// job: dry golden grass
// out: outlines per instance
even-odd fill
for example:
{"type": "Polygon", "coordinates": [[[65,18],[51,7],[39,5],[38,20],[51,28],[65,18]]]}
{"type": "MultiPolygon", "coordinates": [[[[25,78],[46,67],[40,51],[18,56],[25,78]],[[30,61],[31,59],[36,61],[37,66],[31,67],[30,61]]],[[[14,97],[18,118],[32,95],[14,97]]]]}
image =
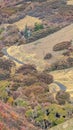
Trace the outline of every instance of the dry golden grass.
{"type": "Polygon", "coordinates": [[[7,49],[9,50],[7,50],[9,54],[10,55],[21,61],[25,63],[35,64],[37,67],[38,68],[43,69],[41,68],[45,69],[42,67],[46,66],[47,62],[49,64],[56,61],[57,60],[62,58],[62,55],[60,54],[64,53],[62,51],[56,52],[53,51],[53,46],[57,44],[58,43],[65,41],[69,41],[69,40],[73,39],[73,24],[72,24],[68,26],[55,33],[44,38],[38,40],[29,44],[22,45],[18,46],[13,46],[7,49]],[[51,59],[49,60],[48,61],[48,62],[44,60],[44,56],[49,52],[53,55],[51,59]]]}
{"type": "Polygon", "coordinates": [[[66,86],[67,87],[67,91],[70,92],[70,93],[73,98],[73,68],[69,68],[71,69],[62,70],[54,71],[50,73],[54,76],[54,80],[59,82],[66,86]]]}
{"type": "MultiPolygon", "coordinates": [[[[45,66],[44,60],[37,57],[36,53],[34,52],[35,53],[32,52],[28,53],[25,49],[24,51],[23,45],[21,46],[13,46],[8,49],[8,53],[14,57],[15,58],[19,60],[20,61],[21,61],[26,64],[35,64],[38,70],[43,70],[43,69],[45,66]],[[23,47],[23,52],[22,50],[23,47]],[[16,50],[17,50],[17,51],[16,52],[16,50]],[[13,52],[14,52],[14,53],[13,54],[13,52]]],[[[21,65],[17,63],[17,65],[16,63],[17,67],[21,65]]]]}
{"type": "MultiPolygon", "coordinates": [[[[20,31],[25,29],[26,24],[28,27],[34,27],[35,22],[36,23],[40,24],[38,23],[42,23],[42,20],[38,19],[40,18],[37,18],[30,16],[27,15],[25,18],[18,20],[20,21],[15,22],[12,24],[11,25],[16,25],[20,31]]],[[[10,24],[3,24],[4,27],[6,27],[10,25],[10,24]]]]}
{"type": "Polygon", "coordinates": [[[73,5],[73,0],[68,0],[67,3],[67,5],[73,5]]]}
{"type": "Polygon", "coordinates": [[[26,16],[26,17],[22,19],[17,22],[16,22],[13,24],[18,26],[16,27],[18,27],[20,31],[24,29],[26,25],[30,27],[34,27],[34,24],[37,23],[41,23],[43,22],[39,19],[34,17],[28,16],[26,16]]]}

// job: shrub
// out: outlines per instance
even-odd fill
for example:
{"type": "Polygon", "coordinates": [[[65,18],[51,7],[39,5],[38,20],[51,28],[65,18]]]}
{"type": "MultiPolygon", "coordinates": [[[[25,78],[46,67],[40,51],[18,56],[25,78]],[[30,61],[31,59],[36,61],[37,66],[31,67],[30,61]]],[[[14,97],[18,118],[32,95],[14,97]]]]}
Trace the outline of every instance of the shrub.
{"type": "Polygon", "coordinates": [[[46,60],[50,59],[52,56],[52,54],[51,53],[47,53],[44,58],[46,60]]]}
{"type": "Polygon", "coordinates": [[[12,35],[14,33],[18,33],[19,31],[19,30],[16,25],[11,25],[7,26],[6,30],[8,35],[12,35]]]}
{"type": "Polygon", "coordinates": [[[73,58],[71,57],[67,57],[69,58],[65,58],[61,60],[59,60],[51,64],[51,66],[47,67],[44,71],[44,72],[49,71],[59,70],[66,69],[72,67],[73,67],[73,58]]]}
{"type": "MultiPolygon", "coordinates": [[[[39,95],[39,97],[41,93],[42,95],[45,91],[45,90],[42,86],[38,85],[32,85],[32,86],[25,88],[24,93],[27,97],[31,97],[30,96],[33,92],[34,97],[37,96],[39,95]]],[[[34,98],[34,99],[35,99],[36,98],[34,98]]]]}
{"type": "Polygon", "coordinates": [[[23,73],[25,75],[30,73],[34,73],[32,72],[36,73],[37,71],[35,66],[33,65],[28,64],[24,64],[24,65],[20,67],[17,71],[17,73],[23,73]]]}
{"type": "Polygon", "coordinates": [[[29,78],[24,78],[23,82],[25,86],[30,86],[37,82],[37,79],[34,77],[27,77],[29,78]]]}
{"type": "Polygon", "coordinates": [[[67,92],[61,90],[57,92],[56,96],[56,100],[57,100],[59,104],[65,104],[65,103],[70,101],[70,94],[67,92]]]}
{"type": "Polygon", "coordinates": [[[39,96],[38,94],[38,102],[41,103],[47,103],[45,102],[54,103],[55,102],[54,97],[55,96],[51,93],[47,94],[49,93],[43,93],[40,92],[39,96]]]}
{"type": "Polygon", "coordinates": [[[67,63],[68,62],[70,67],[72,67],[73,65],[73,57],[68,57],[67,59],[67,63]]]}
{"type": "Polygon", "coordinates": [[[49,74],[43,72],[38,74],[37,73],[37,78],[39,82],[43,82],[47,84],[49,84],[53,82],[53,76],[49,74]]]}
{"type": "Polygon", "coordinates": [[[71,104],[65,104],[64,108],[67,113],[68,118],[72,116],[73,114],[73,105],[71,104]]]}
{"type": "Polygon", "coordinates": [[[12,66],[15,66],[15,63],[13,61],[6,59],[0,59],[0,68],[1,68],[5,70],[10,71],[12,66]]]}
{"type": "Polygon", "coordinates": [[[9,78],[10,78],[10,74],[7,72],[6,71],[4,75],[4,73],[0,73],[0,80],[5,80],[9,78]]]}
{"type": "Polygon", "coordinates": [[[58,51],[62,50],[67,49],[71,46],[71,42],[69,41],[64,41],[66,42],[62,42],[57,44],[53,47],[53,51],[58,51]]]}
{"type": "Polygon", "coordinates": [[[66,56],[70,56],[70,52],[68,51],[66,51],[62,53],[64,54],[62,55],[66,56]]]}
{"type": "Polygon", "coordinates": [[[10,84],[11,89],[13,90],[11,91],[15,91],[20,87],[20,83],[18,82],[13,82],[13,84],[10,84]]]}
{"type": "Polygon", "coordinates": [[[0,28],[0,35],[4,30],[4,28],[0,28]]]}
{"type": "Polygon", "coordinates": [[[25,116],[29,119],[31,119],[33,115],[33,109],[30,108],[30,109],[26,111],[25,116]]]}
{"type": "Polygon", "coordinates": [[[28,37],[28,29],[27,25],[25,26],[24,35],[27,39],[28,37]]]}
{"type": "Polygon", "coordinates": [[[2,57],[4,55],[0,50],[0,57],[2,57]]]}
{"type": "Polygon", "coordinates": [[[57,27],[50,27],[52,28],[49,27],[47,28],[46,28],[36,31],[33,32],[31,37],[27,39],[27,43],[37,40],[51,34],[59,30],[61,28],[57,27]]]}
{"type": "Polygon", "coordinates": [[[40,30],[44,28],[43,25],[44,24],[40,24],[36,23],[35,22],[34,31],[36,31],[40,30]]]}
{"type": "Polygon", "coordinates": [[[62,60],[57,61],[51,65],[52,70],[59,70],[69,68],[69,66],[68,62],[64,59],[62,60]]]}
{"type": "Polygon", "coordinates": [[[18,106],[24,107],[28,106],[28,102],[20,98],[17,98],[15,102],[16,102],[18,106]]]}

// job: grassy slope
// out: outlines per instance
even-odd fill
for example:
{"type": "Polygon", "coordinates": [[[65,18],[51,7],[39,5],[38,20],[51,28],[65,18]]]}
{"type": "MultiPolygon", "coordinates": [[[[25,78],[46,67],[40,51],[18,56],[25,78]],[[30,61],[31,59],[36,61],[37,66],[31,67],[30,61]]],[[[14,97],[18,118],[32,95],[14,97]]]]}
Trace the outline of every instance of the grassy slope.
{"type": "Polygon", "coordinates": [[[51,54],[52,52],[53,58],[52,56],[51,60],[48,61],[48,64],[55,61],[56,60],[61,58],[61,53],[63,52],[54,52],[53,50],[53,46],[58,43],[63,41],[67,41],[68,39],[68,41],[72,39],[73,39],[73,24],[72,24],[68,26],[53,34],[48,36],[45,38],[41,39],[29,44],[23,45],[16,47],[18,46],[13,46],[8,49],[8,53],[12,56],[20,60],[21,61],[23,61],[25,63],[37,64],[35,65],[41,69],[42,68],[47,64],[46,61],[43,60],[44,57],[46,53],[50,52],[51,54]]]}
{"type": "Polygon", "coordinates": [[[55,81],[58,81],[65,85],[67,87],[67,91],[70,92],[70,93],[73,98],[73,68],[69,68],[71,69],[62,70],[51,72],[51,73],[54,77],[55,81]]]}
{"type": "Polygon", "coordinates": [[[26,25],[32,27],[34,27],[34,24],[37,23],[41,23],[41,20],[37,18],[29,16],[26,16],[26,17],[22,19],[17,22],[16,22],[13,24],[18,26],[16,27],[18,27],[20,31],[24,29],[26,25]]]}
{"type": "MultiPolygon", "coordinates": [[[[14,22],[14,23],[10,25],[16,25],[20,31],[24,29],[25,29],[26,24],[28,27],[34,27],[34,24],[37,23],[43,23],[41,22],[43,21],[38,18],[30,16],[27,15],[27,16],[22,19],[21,18],[18,22],[14,22]]],[[[11,24],[5,24],[2,26],[6,27],[11,24]]]]}
{"type": "MultiPolygon", "coordinates": [[[[44,68],[47,63],[47,62],[43,60],[44,55],[48,52],[51,52],[53,54],[53,58],[52,59],[48,61],[48,65],[51,61],[52,62],[60,58],[62,58],[60,54],[60,52],[53,52],[52,49],[55,44],[66,40],[70,40],[73,39],[73,24],[71,25],[70,25],[55,33],[49,36],[48,36],[45,38],[38,40],[37,41],[30,44],[24,45],[18,46],[20,47],[14,46],[13,46],[8,49],[8,53],[14,57],[25,63],[27,63],[36,64],[37,68],[42,69],[44,68]]],[[[58,71],[51,72],[54,77],[55,80],[59,81],[67,87],[67,91],[70,91],[72,98],[73,96],[73,79],[72,81],[73,73],[73,68],[71,69],[70,69],[58,71]]]]}
{"type": "Polygon", "coordinates": [[[73,0],[68,0],[67,5],[73,5],[73,0]]]}

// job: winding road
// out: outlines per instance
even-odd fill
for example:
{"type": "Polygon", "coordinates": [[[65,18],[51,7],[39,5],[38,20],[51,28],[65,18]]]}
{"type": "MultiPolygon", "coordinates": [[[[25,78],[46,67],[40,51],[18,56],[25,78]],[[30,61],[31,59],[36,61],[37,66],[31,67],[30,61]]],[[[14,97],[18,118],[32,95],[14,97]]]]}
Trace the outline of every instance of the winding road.
{"type": "MultiPolygon", "coordinates": [[[[18,63],[23,65],[24,63],[20,61],[12,56],[8,54],[7,49],[8,48],[3,48],[2,50],[3,54],[7,56],[9,59],[14,61],[18,63]]],[[[66,88],[68,88],[61,83],[57,81],[53,82],[59,86],[61,90],[66,91],[66,88]]]]}
{"type": "Polygon", "coordinates": [[[55,81],[56,82],[53,82],[59,86],[61,90],[66,91],[67,87],[62,84],[62,83],[55,81]]]}
{"type": "Polygon", "coordinates": [[[2,51],[3,54],[9,58],[9,59],[19,63],[19,64],[23,64],[21,65],[25,64],[21,61],[20,61],[12,56],[8,54],[7,49],[8,48],[3,48],[2,51]]]}

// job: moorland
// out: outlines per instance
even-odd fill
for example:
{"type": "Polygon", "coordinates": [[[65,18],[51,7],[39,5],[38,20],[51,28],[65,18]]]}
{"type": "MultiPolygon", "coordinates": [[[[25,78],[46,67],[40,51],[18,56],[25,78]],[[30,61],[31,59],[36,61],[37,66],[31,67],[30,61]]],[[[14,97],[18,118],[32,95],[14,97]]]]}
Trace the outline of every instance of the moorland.
{"type": "Polygon", "coordinates": [[[70,125],[73,119],[73,80],[73,6],[71,2],[69,5],[69,1],[65,0],[29,0],[17,0],[2,0],[0,3],[0,130],[40,130],[61,129],[63,122],[65,130],[72,130],[72,125],[70,128],[70,125]],[[69,128],[66,123],[69,122],[69,128]]]}

